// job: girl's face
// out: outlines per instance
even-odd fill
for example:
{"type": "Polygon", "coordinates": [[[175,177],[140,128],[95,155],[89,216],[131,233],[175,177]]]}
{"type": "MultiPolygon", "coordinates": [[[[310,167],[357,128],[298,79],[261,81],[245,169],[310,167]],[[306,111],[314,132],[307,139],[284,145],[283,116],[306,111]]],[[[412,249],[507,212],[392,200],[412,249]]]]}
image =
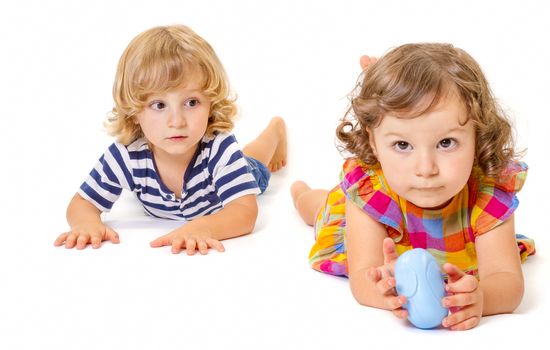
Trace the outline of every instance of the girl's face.
{"type": "Polygon", "coordinates": [[[191,159],[199,142],[206,132],[210,110],[210,101],[201,91],[198,85],[191,83],[166,92],[152,95],[147,99],[145,108],[137,116],[136,121],[140,126],[146,138],[153,146],[153,153],[157,156],[183,156],[187,161],[191,159]]]}
{"type": "Polygon", "coordinates": [[[371,145],[384,173],[389,186],[396,194],[419,207],[427,209],[438,209],[448,204],[452,197],[462,190],[467,182],[471,173],[475,156],[475,133],[473,122],[469,120],[464,106],[454,93],[450,93],[439,105],[417,117],[406,117],[389,114],[383,117],[380,125],[369,131],[371,145]]]}

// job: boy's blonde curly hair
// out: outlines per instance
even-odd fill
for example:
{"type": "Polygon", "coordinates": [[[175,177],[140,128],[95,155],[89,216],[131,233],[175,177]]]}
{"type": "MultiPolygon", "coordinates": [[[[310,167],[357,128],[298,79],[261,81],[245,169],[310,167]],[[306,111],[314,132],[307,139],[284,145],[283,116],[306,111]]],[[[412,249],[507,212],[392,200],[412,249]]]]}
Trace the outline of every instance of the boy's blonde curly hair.
{"type": "Polygon", "coordinates": [[[211,136],[218,131],[230,131],[233,127],[233,118],[237,111],[224,68],[211,46],[203,39],[189,28],[182,25],[156,27],[148,30],[133,39],[123,53],[119,61],[113,88],[114,107],[105,124],[107,131],[121,143],[127,145],[143,135],[141,128],[135,121],[134,116],[142,111],[150,95],[164,92],[188,83],[188,79],[200,77],[199,85],[203,94],[211,101],[210,112],[206,135],[211,136]]]}
{"type": "Polygon", "coordinates": [[[456,93],[466,108],[469,119],[473,121],[476,134],[476,164],[486,176],[496,176],[516,157],[511,124],[495,100],[485,76],[476,61],[466,52],[449,44],[428,43],[402,45],[390,51],[364,71],[351,98],[351,106],[337,128],[337,137],[341,143],[339,147],[341,151],[347,151],[371,165],[378,162],[369,143],[369,130],[379,125],[383,117],[389,113],[417,116],[433,108],[452,91],[456,93]]]}

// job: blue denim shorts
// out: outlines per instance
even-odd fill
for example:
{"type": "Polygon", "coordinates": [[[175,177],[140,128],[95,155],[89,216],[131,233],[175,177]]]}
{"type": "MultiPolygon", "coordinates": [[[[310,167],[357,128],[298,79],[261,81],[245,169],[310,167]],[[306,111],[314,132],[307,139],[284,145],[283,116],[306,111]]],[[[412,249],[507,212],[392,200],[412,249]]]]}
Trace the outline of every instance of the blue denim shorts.
{"type": "Polygon", "coordinates": [[[248,162],[248,167],[250,171],[254,177],[259,187],[261,192],[260,194],[264,193],[268,186],[271,174],[266,166],[261,162],[251,157],[244,156],[248,162]]]}

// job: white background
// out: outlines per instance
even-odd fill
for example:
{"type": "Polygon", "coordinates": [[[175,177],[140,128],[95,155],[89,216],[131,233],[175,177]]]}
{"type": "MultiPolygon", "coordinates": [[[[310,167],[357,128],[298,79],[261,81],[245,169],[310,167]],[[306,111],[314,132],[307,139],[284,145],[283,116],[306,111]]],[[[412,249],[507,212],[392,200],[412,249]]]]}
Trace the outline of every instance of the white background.
{"type": "Polygon", "coordinates": [[[549,318],[548,287],[548,170],[547,142],[550,129],[548,109],[550,11],[546,1],[285,1],[92,1],[3,1],[0,10],[0,131],[2,203],[0,237],[0,349],[160,349],[279,348],[304,349],[409,347],[466,349],[505,344],[510,347],[540,345],[545,342],[549,318]],[[521,204],[516,215],[517,230],[536,239],[538,254],[525,263],[526,292],[522,303],[514,314],[485,317],[478,328],[467,332],[420,331],[393,317],[390,312],[359,306],[350,294],[347,280],[316,273],[308,267],[307,255],[313,242],[312,230],[301,222],[293,209],[288,190],[293,180],[305,179],[318,188],[335,186],[342,160],[334,145],[334,128],[347,107],[346,94],[352,89],[359,73],[358,59],[361,54],[380,55],[400,43],[444,40],[467,50],[479,61],[503,106],[515,120],[520,147],[528,147],[529,178],[520,196],[521,204]],[[175,223],[147,218],[129,196],[122,199],[105,219],[121,234],[121,244],[80,251],[52,247],[56,236],[67,229],[64,212],[69,200],[111,140],[102,130],[102,122],[112,106],[111,91],[117,60],[132,37],[153,26],[180,23],[187,24],[212,44],[226,67],[242,111],[235,132],[242,146],[253,138],[274,114],[284,116],[289,127],[289,168],[274,176],[268,193],[259,199],[261,213],[254,234],[224,242],[227,252],[190,257],[170,254],[169,248],[150,249],[148,242],[176,227],[175,223]]]}

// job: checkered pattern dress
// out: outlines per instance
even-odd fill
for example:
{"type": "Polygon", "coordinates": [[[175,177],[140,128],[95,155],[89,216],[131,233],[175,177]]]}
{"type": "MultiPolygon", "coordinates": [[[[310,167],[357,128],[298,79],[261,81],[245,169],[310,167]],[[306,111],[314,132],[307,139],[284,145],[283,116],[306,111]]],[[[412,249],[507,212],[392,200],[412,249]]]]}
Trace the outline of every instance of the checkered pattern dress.
{"type": "MultiPolygon", "coordinates": [[[[477,261],[475,247],[475,238],[489,231],[509,218],[518,206],[516,194],[523,186],[527,173],[527,164],[519,162],[510,163],[498,179],[490,178],[482,175],[480,170],[475,168],[464,189],[455,196],[448,205],[441,209],[434,210],[422,209],[401,198],[389,188],[379,164],[370,166],[357,159],[348,159],[343,166],[340,184],[330,191],[325,205],[318,213],[315,226],[315,235],[316,241],[309,255],[310,264],[316,270],[330,274],[348,276],[345,235],[346,228],[345,215],[345,201],[349,200],[358,206],[374,219],[386,227],[388,237],[394,240],[398,254],[414,248],[423,248],[429,251],[437,260],[440,266],[447,262],[454,264],[467,273],[477,276],[477,261]]],[[[516,234],[519,251],[522,261],[535,252],[534,241],[516,234]]]]}

